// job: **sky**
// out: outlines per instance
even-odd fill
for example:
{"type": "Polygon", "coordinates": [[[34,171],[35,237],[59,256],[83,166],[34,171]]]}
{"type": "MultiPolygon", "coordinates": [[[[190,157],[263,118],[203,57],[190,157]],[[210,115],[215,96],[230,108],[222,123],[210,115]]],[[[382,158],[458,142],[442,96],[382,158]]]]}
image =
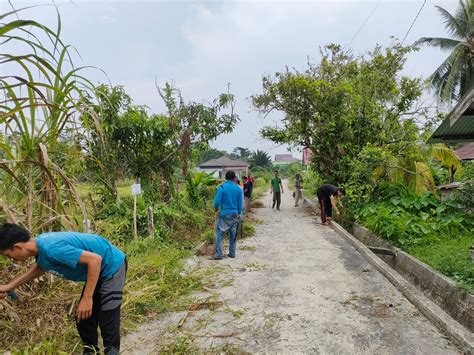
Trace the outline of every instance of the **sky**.
{"type": "MultiPolygon", "coordinates": [[[[231,151],[238,146],[268,151],[271,156],[287,152],[287,146],[277,146],[259,136],[259,129],[266,125],[279,125],[283,114],[275,113],[265,118],[253,110],[249,102],[249,96],[261,93],[261,76],[284,70],[286,66],[302,70],[309,59],[315,63],[320,59],[319,47],[331,43],[338,43],[359,54],[374,48],[376,44],[391,45],[394,37],[403,39],[425,0],[373,1],[337,0],[315,1],[275,1],[259,0],[249,1],[87,1],[81,0],[59,1],[55,3],[61,15],[63,41],[74,46],[80,54],[80,64],[98,67],[107,73],[107,78],[98,70],[88,71],[89,77],[97,83],[110,81],[113,85],[123,85],[136,104],[149,106],[151,112],[162,113],[166,111],[155,87],[155,78],[160,85],[172,81],[181,91],[186,100],[199,102],[212,100],[227,89],[228,82],[237,101],[236,112],[241,119],[233,133],[220,137],[211,144],[214,148],[231,151]]],[[[447,36],[435,6],[441,6],[451,12],[456,9],[458,1],[427,1],[404,43],[409,45],[421,36],[447,36]]],[[[446,53],[430,48],[424,48],[419,52],[411,54],[404,70],[405,75],[426,78],[446,58],[446,53]]],[[[22,17],[36,20],[53,28],[57,23],[57,15],[53,6],[39,6],[24,12],[22,17]]],[[[53,3],[46,1],[11,1],[15,7],[53,3]]],[[[1,14],[11,8],[6,0],[0,0],[1,14]]],[[[300,157],[300,152],[293,151],[294,156],[300,157]]]]}

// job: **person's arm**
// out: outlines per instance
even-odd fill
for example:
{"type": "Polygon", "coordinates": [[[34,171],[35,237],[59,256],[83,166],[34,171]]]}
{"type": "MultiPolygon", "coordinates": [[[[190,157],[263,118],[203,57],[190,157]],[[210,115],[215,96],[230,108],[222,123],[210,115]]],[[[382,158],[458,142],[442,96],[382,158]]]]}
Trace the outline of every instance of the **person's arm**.
{"type": "Polygon", "coordinates": [[[217,212],[221,203],[222,199],[222,188],[220,186],[217,188],[217,192],[216,195],[214,199],[214,210],[217,212]]]}
{"type": "Polygon", "coordinates": [[[332,195],[330,195],[330,199],[332,206],[335,211],[336,215],[340,215],[339,209],[337,208],[336,201],[335,197],[332,195]]]}
{"type": "Polygon", "coordinates": [[[35,263],[27,272],[20,276],[16,278],[6,285],[0,285],[0,295],[2,298],[6,297],[6,293],[13,290],[22,285],[30,281],[39,277],[45,273],[45,271],[35,263]]]}
{"type": "Polygon", "coordinates": [[[79,259],[78,263],[80,264],[87,265],[87,278],[82,297],[78,305],[76,312],[77,318],[79,320],[87,319],[92,315],[93,299],[93,294],[98,282],[101,270],[102,257],[100,255],[87,251],[83,251],[79,259]]]}
{"type": "Polygon", "coordinates": [[[273,188],[272,181],[270,181],[270,193],[273,193],[273,188]]]}
{"type": "Polygon", "coordinates": [[[282,180],[280,179],[279,183],[280,185],[282,195],[284,192],[282,182],[282,180]]]}
{"type": "Polygon", "coordinates": [[[241,194],[240,192],[238,195],[237,207],[238,215],[242,216],[243,199],[243,194],[244,196],[243,190],[241,194]]]}

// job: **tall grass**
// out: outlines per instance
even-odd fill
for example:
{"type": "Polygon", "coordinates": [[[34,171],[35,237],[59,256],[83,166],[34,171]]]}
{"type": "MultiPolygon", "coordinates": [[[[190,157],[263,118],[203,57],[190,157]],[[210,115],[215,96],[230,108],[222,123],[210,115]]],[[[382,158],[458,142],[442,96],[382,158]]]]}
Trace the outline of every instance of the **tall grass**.
{"type": "Polygon", "coordinates": [[[77,229],[83,219],[87,218],[86,208],[74,187],[74,180],[51,159],[58,142],[65,138],[66,132],[72,132],[77,129],[76,118],[78,113],[87,108],[82,105],[82,97],[92,86],[91,82],[79,74],[83,68],[75,68],[72,63],[69,46],[64,45],[60,38],[61,22],[58,15],[58,27],[53,30],[33,20],[23,20],[18,18],[28,9],[19,9],[0,16],[0,41],[3,49],[12,48],[20,53],[0,53],[0,64],[8,73],[0,77],[0,126],[3,132],[0,136],[0,177],[2,181],[0,188],[0,219],[22,224],[32,231],[52,230],[62,227],[77,229]]]}

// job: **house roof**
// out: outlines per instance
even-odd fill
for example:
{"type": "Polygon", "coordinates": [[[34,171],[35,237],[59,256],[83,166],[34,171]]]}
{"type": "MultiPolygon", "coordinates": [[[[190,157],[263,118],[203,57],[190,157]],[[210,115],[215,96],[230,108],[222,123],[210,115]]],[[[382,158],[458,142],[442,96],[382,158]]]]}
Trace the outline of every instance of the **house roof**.
{"type": "Polygon", "coordinates": [[[448,116],[435,131],[429,140],[430,143],[452,141],[450,142],[463,141],[474,141],[474,89],[471,89],[452,110],[448,116]]]}
{"type": "Polygon", "coordinates": [[[474,160],[474,142],[471,142],[458,149],[455,151],[458,156],[461,160],[474,160]]]}
{"type": "Polygon", "coordinates": [[[292,154],[277,154],[275,155],[275,159],[274,161],[278,163],[279,162],[289,162],[287,163],[296,162],[300,160],[298,159],[293,157],[292,154]]]}
{"type": "Polygon", "coordinates": [[[217,159],[213,159],[203,163],[198,166],[201,168],[232,168],[230,167],[237,168],[247,168],[250,166],[248,163],[241,160],[234,160],[224,156],[217,159]]]}

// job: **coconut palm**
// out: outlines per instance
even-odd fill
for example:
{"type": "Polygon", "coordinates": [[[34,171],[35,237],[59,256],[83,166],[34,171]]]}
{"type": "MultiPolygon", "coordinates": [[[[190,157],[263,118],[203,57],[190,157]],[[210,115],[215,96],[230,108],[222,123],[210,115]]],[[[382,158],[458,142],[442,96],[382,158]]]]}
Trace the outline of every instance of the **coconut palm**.
{"type": "Polygon", "coordinates": [[[249,160],[253,167],[258,167],[256,166],[263,167],[269,167],[273,164],[272,163],[271,159],[267,152],[259,150],[253,152],[249,160]]]}
{"type": "Polygon", "coordinates": [[[449,55],[430,77],[431,84],[435,90],[438,97],[441,101],[459,100],[461,97],[474,88],[474,0],[459,0],[459,4],[455,14],[453,15],[443,8],[438,6],[437,7],[444,21],[446,29],[452,38],[424,37],[415,42],[415,45],[428,45],[439,48],[445,51],[450,51],[449,55]]]}

